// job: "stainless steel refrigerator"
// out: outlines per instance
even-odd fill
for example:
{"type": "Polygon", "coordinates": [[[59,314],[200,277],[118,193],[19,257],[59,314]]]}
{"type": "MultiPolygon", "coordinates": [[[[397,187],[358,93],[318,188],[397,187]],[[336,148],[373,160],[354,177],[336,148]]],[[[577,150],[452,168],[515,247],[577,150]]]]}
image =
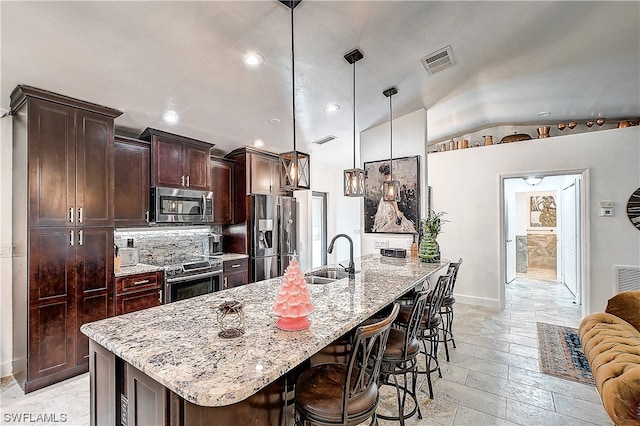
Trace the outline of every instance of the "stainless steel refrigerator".
{"type": "Polygon", "coordinates": [[[251,195],[250,212],[248,227],[251,231],[250,242],[250,254],[252,265],[251,269],[253,282],[259,281],[283,275],[291,260],[293,255],[297,253],[296,248],[297,237],[296,202],[294,197],[259,195],[251,195]]]}

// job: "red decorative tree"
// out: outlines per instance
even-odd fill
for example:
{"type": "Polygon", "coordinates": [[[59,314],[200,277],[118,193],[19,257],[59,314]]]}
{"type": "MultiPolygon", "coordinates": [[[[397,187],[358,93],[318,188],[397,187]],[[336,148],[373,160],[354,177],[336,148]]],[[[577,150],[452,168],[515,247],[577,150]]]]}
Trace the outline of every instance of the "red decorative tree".
{"type": "Polygon", "coordinates": [[[282,284],[280,285],[273,308],[273,313],[279,317],[276,326],[281,329],[290,331],[307,329],[310,325],[306,316],[314,311],[314,307],[310,300],[310,295],[305,283],[304,277],[299,265],[298,261],[294,259],[291,262],[284,275],[282,284]]]}

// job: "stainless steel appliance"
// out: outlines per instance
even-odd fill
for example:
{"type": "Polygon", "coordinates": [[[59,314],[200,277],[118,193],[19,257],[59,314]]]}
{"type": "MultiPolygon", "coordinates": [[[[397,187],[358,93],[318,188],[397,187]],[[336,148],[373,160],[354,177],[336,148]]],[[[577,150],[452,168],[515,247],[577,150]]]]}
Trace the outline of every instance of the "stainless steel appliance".
{"type": "Polygon", "coordinates": [[[223,263],[221,259],[210,258],[203,260],[201,259],[177,264],[164,266],[164,303],[168,303],[222,290],[222,285],[223,263]]]}
{"type": "Polygon", "coordinates": [[[252,278],[253,282],[267,279],[283,275],[292,257],[296,252],[297,234],[296,201],[294,197],[259,195],[252,195],[250,205],[250,217],[248,225],[250,231],[250,250],[252,278]]]}
{"type": "Polygon", "coordinates": [[[152,217],[156,223],[209,223],[213,221],[213,193],[205,191],[160,187],[151,188],[151,211],[152,217]]]}
{"type": "Polygon", "coordinates": [[[223,254],[223,250],[222,241],[223,236],[219,234],[211,233],[204,237],[203,242],[203,251],[205,255],[218,255],[223,254]]]}

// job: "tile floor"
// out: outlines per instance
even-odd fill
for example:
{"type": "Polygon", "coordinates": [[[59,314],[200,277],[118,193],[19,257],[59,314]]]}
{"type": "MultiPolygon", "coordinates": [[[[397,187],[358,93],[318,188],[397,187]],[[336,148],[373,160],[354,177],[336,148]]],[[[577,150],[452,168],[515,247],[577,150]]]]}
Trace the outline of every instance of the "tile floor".
{"type": "MultiPolygon", "coordinates": [[[[442,362],[442,379],[434,377],[434,400],[429,400],[427,384],[423,382],[418,393],[424,419],[413,417],[406,422],[407,426],[427,425],[611,425],[594,387],[542,374],[538,365],[536,321],[577,327],[581,318],[579,306],[573,304],[573,298],[562,284],[531,279],[521,276],[506,287],[506,305],[505,311],[456,303],[454,329],[458,349],[451,351],[451,362],[442,362]]],[[[11,378],[4,378],[1,385],[1,424],[43,424],[89,425],[89,384],[88,373],[25,395],[11,378]]],[[[394,390],[385,388],[380,407],[381,412],[393,409],[395,398],[394,390]]],[[[397,422],[380,420],[380,426],[399,424],[397,422]]],[[[442,350],[439,359],[445,360],[442,350]]]]}

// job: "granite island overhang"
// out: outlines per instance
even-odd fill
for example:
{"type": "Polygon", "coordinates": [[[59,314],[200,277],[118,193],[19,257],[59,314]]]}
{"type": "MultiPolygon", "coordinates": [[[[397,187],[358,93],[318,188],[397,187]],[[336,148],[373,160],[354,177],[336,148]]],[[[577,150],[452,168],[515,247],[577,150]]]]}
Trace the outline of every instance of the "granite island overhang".
{"type": "MultiPolygon", "coordinates": [[[[166,424],[182,424],[185,418],[169,412],[182,401],[202,407],[226,407],[246,401],[277,381],[288,372],[432,275],[447,266],[448,261],[425,263],[409,258],[389,258],[378,255],[368,255],[356,260],[356,279],[343,279],[321,285],[307,284],[315,310],[309,317],[310,328],[300,331],[282,331],[275,326],[277,318],[271,311],[282,278],[267,280],[83,325],[81,331],[90,338],[91,410],[92,421],[102,425],[105,415],[108,421],[122,415],[123,404],[139,410],[140,406],[120,397],[127,385],[117,372],[125,367],[144,377],[147,383],[156,384],[165,389],[158,398],[170,398],[156,414],[168,413],[166,424]],[[230,339],[220,338],[216,309],[222,302],[236,300],[244,303],[245,333],[241,337],[230,339]]],[[[130,424],[136,423],[128,412],[130,424]]]]}

